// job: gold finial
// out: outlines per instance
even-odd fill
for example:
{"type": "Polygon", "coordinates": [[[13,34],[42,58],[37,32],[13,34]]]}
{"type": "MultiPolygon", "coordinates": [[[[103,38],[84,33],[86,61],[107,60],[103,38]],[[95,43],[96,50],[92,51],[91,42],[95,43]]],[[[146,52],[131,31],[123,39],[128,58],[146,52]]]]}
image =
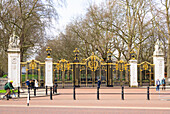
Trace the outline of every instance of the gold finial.
{"type": "Polygon", "coordinates": [[[110,49],[107,51],[108,59],[109,60],[111,60],[112,51],[110,49]]]}
{"type": "Polygon", "coordinates": [[[131,57],[131,59],[135,60],[136,58],[136,54],[134,50],[133,49],[130,53],[131,57]]]}
{"type": "Polygon", "coordinates": [[[51,54],[52,50],[49,46],[46,50],[47,54],[47,58],[51,58],[51,54]]]}
{"type": "Polygon", "coordinates": [[[74,52],[76,57],[75,56],[75,60],[78,60],[79,51],[76,47],[75,50],[72,52],[74,52]]]}
{"type": "Polygon", "coordinates": [[[94,56],[94,52],[92,52],[92,56],[94,56]]]}

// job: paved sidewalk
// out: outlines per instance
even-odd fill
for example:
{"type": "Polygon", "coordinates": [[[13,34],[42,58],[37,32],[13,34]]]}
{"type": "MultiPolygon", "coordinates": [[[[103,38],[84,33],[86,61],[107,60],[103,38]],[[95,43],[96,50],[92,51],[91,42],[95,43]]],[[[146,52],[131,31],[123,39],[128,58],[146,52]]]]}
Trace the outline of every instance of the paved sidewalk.
{"type": "MultiPolygon", "coordinates": [[[[135,95],[136,97],[141,95],[146,97],[144,97],[146,100],[147,94],[147,88],[146,86],[137,88],[132,88],[125,86],[124,89],[124,93],[125,99],[135,95]]],[[[118,95],[120,100],[122,91],[121,87],[101,87],[99,91],[101,93],[98,95],[103,97],[107,95],[113,96],[118,95]]],[[[165,90],[161,90],[161,87],[159,92],[155,90],[155,87],[150,87],[150,92],[149,90],[150,96],[150,98],[154,98],[152,97],[156,96],[160,99],[170,100],[170,87],[166,87],[168,88],[165,90]]],[[[95,87],[79,87],[81,88],[76,88],[76,96],[79,95],[93,95],[97,97],[97,88],[95,87]]],[[[57,89],[58,94],[54,93],[53,95],[72,95],[73,97],[73,88],[61,88],[57,89]]],[[[30,97],[45,97],[46,95],[46,89],[41,89],[43,88],[36,90],[36,96],[34,96],[34,89],[30,90],[30,97]]],[[[28,89],[21,89],[20,98],[27,98],[28,96],[28,89]]],[[[50,94],[50,89],[48,89],[48,97],[50,94]]],[[[1,98],[5,95],[3,95],[1,93],[0,98],[1,98]]],[[[18,98],[17,92],[16,95],[18,98]]],[[[53,94],[53,91],[52,92],[53,94]]]]}
{"type": "MultiPolygon", "coordinates": [[[[27,89],[23,89],[25,93],[21,93],[21,98],[17,99],[1,100],[0,101],[0,112],[1,114],[5,114],[9,112],[10,110],[10,114],[21,114],[25,113],[32,114],[44,114],[48,113],[53,114],[59,113],[57,114],[87,114],[85,113],[91,114],[98,113],[96,114],[117,113],[121,114],[132,113],[142,113],[149,114],[153,113],[156,114],[160,113],[169,114],[170,110],[170,89],[166,89],[165,91],[159,91],[159,92],[154,89],[150,89],[150,100],[147,100],[147,89],[145,88],[133,88],[125,87],[124,94],[125,92],[124,98],[126,99],[122,100],[121,97],[121,91],[122,91],[120,87],[114,88],[109,88],[105,87],[100,89],[100,94],[99,96],[100,100],[97,100],[97,89],[92,87],[90,88],[76,88],[76,100],[73,100],[73,89],[71,88],[58,89],[58,95],[53,95],[52,100],[50,100],[50,96],[46,96],[46,92],[45,89],[38,89],[37,92],[37,96],[42,96],[40,97],[34,97],[33,90],[31,90],[31,99],[29,102],[29,106],[27,106],[27,89]]],[[[48,93],[49,95],[49,90],[48,93]]]]}

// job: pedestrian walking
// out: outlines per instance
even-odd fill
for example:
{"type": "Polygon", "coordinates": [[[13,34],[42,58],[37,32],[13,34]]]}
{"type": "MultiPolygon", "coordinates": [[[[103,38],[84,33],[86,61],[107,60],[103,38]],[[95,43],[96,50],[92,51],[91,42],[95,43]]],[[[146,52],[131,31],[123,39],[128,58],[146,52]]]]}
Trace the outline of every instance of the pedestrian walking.
{"type": "Polygon", "coordinates": [[[35,88],[38,89],[38,82],[39,81],[35,80],[35,88]]]}
{"type": "Polygon", "coordinates": [[[162,90],[165,90],[166,82],[165,83],[165,78],[163,78],[161,82],[162,86],[162,90]]]}
{"type": "Polygon", "coordinates": [[[156,91],[159,91],[160,81],[161,80],[157,79],[156,84],[156,91]]]}
{"type": "Polygon", "coordinates": [[[27,78],[27,81],[25,83],[28,89],[29,86],[30,88],[30,82],[27,78]]]}
{"type": "Polygon", "coordinates": [[[58,86],[57,82],[57,78],[55,78],[54,83],[54,92],[58,93],[57,92],[57,88],[58,86]]]}
{"type": "Polygon", "coordinates": [[[101,84],[101,83],[100,79],[98,79],[98,84],[97,82],[99,89],[101,84]]]}
{"type": "Polygon", "coordinates": [[[34,89],[34,80],[31,80],[31,84],[30,82],[31,86],[31,90],[34,89]]]}

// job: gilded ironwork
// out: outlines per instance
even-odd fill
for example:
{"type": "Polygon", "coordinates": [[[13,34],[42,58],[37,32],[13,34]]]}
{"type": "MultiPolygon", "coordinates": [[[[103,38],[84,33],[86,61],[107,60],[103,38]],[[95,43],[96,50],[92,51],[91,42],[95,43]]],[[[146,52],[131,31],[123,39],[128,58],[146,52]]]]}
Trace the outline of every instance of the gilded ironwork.
{"type": "Polygon", "coordinates": [[[138,82],[139,80],[141,87],[144,83],[148,83],[150,85],[154,85],[154,80],[153,82],[154,78],[154,64],[152,64],[146,61],[145,61],[140,64],[138,64],[138,69],[139,73],[138,82]]]}
{"type": "Polygon", "coordinates": [[[133,49],[130,53],[131,57],[132,60],[136,60],[136,54],[134,50],[133,49]]]}
{"type": "MultiPolygon", "coordinates": [[[[29,67],[32,69],[34,69],[38,66],[37,65],[33,59],[30,64],[29,63],[29,67]]],[[[27,70],[28,70],[28,69],[27,68],[27,70]]]]}
{"type": "Polygon", "coordinates": [[[34,79],[38,80],[39,84],[39,86],[44,86],[45,80],[45,76],[44,72],[45,68],[45,63],[41,63],[40,61],[32,60],[31,61],[23,62],[21,62],[21,74],[22,72],[21,79],[21,86],[25,86],[25,82],[27,79],[32,80],[36,80],[34,79]]]}
{"type": "Polygon", "coordinates": [[[75,54],[75,56],[74,60],[78,60],[79,51],[76,47],[74,51],[73,51],[75,54]]]}
{"type": "Polygon", "coordinates": [[[94,55],[94,53],[91,54],[93,55],[88,58],[87,58],[86,62],[87,60],[87,65],[91,70],[92,71],[97,71],[95,70],[99,67],[100,61],[100,59],[98,57],[94,55]]]}
{"type": "Polygon", "coordinates": [[[52,50],[49,46],[46,50],[47,54],[47,58],[51,58],[51,54],[52,50]]]}
{"type": "Polygon", "coordinates": [[[110,49],[107,51],[108,59],[109,60],[111,60],[112,51],[110,49]]]}

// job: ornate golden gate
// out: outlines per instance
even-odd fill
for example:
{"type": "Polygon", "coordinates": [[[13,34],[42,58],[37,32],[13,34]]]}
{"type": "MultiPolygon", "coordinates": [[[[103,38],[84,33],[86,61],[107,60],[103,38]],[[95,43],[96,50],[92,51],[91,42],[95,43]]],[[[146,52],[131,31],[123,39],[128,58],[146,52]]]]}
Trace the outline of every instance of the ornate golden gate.
{"type": "Polygon", "coordinates": [[[39,83],[39,87],[44,87],[45,79],[45,63],[41,63],[40,61],[32,60],[31,61],[23,62],[21,62],[21,86],[23,87],[25,86],[25,82],[28,78],[29,80],[36,79],[39,83]]]}
{"type": "Polygon", "coordinates": [[[145,62],[140,63],[142,64],[138,64],[138,82],[140,86],[145,85],[154,85],[154,76],[155,78],[154,73],[154,64],[148,63],[150,62],[145,61],[145,62]]]}
{"type": "Polygon", "coordinates": [[[79,63],[78,54],[79,51],[76,48],[74,51],[76,56],[74,62],[72,63],[64,59],[61,60],[56,63],[53,63],[53,80],[55,84],[57,82],[59,86],[63,87],[72,86],[80,86],[82,87],[93,86],[93,87],[97,85],[98,79],[100,79],[102,83],[102,86],[106,86],[123,85],[129,85],[130,79],[130,65],[121,60],[115,63],[112,62],[111,58],[111,54],[109,55],[110,52],[108,52],[108,58],[107,62],[104,62],[103,60],[96,56],[95,56],[93,52],[92,55],[86,59],[85,59],[80,62],[79,63]]]}
{"type": "Polygon", "coordinates": [[[66,84],[70,86],[72,84],[73,80],[73,75],[72,77],[73,71],[73,63],[70,64],[69,61],[68,61],[64,59],[61,60],[56,63],[53,63],[53,82],[55,83],[59,83],[57,84],[61,85],[61,83],[63,88],[66,84]]]}
{"type": "MultiPolygon", "coordinates": [[[[74,50],[75,54],[75,58],[73,62],[71,64],[68,60],[62,59],[57,62],[58,63],[53,63],[53,83],[58,83],[59,86],[65,88],[63,87],[78,86],[84,87],[91,86],[97,86],[98,79],[100,79],[102,83],[102,86],[106,86],[125,85],[129,85],[130,79],[130,65],[125,62],[121,60],[114,63],[111,59],[111,52],[109,49],[108,54],[108,59],[106,62],[101,59],[92,53],[92,55],[86,59],[85,59],[80,62],[79,61],[78,57],[79,51],[76,49],[74,50]]],[[[25,86],[25,81],[28,79],[37,79],[40,87],[44,87],[45,81],[45,63],[41,63],[40,61],[33,60],[25,62],[21,62],[21,80],[22,86],[25,86]]],[[[145,63],[143,63],[139,65],[142,69],[143,67],[141,66],[145,63]]],[[[137,78],[141,81],[143,79],[139,78],[137,78]]],[[[46,54],[49,55],[49,53],[46,54]]]]}

